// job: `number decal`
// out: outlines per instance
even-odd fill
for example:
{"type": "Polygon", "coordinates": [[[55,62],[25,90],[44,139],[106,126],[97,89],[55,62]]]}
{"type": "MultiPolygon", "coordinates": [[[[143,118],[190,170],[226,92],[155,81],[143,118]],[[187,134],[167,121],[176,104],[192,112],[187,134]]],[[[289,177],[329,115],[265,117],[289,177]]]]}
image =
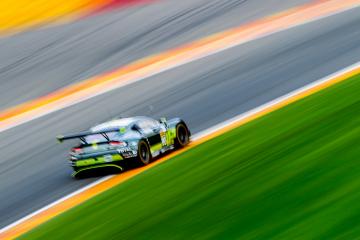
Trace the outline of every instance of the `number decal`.
{"type": "Polygon", "coordinates": [[[165,131],[161,131],[160,134],[162,145],[165,146],[167,145],[166,132],[165,131]]]}

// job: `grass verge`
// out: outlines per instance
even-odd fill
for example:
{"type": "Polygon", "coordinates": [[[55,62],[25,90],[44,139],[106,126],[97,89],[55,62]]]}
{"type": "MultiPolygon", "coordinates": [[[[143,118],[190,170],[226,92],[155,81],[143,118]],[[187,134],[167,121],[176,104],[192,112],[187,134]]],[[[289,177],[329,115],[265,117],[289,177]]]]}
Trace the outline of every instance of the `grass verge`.
{"type": "Polygon", "coordinates": [[[122,184],[59,216],[22,236],[23,239],[270,239],[354,239],[360,237],[360,75],[352,78],[267,115],[190,150],[133,178],[122,184]]]}

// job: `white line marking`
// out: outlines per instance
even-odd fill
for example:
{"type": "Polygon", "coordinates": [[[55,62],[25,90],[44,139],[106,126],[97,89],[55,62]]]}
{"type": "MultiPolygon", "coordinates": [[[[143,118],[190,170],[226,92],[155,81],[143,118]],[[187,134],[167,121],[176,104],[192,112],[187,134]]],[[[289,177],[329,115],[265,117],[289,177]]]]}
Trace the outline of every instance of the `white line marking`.
{"type": "Polygon", "coordinates": [[[2,233],[18,225],[36,215],[41,213],[54,206],[68,199],[85,191],[90,188],[99,184],[113,177],[113,175],[111,175],[99,179],[96,181],[71,193],[42,208],[24,217],[5,227],[1,229],[0,228],[0,233],[2,233]]]}
{"type": "MultiPolygon", "coordinates": [[[[153,72],[141,77],[133,78],[130,80],[123,82],[114,83],[111,87],[104,87],[103,90],[90,94],[85,96],[79,97],[75,100],[70,98],[75,96],[77,94],[75,93],[52,103],[43,106],[13,117],[2,122],[2,126],[0,123],[0,132],[7,130],[39,118],[60,110],[77,104],[103,94],[116,89],[135,83],[154,76],[164,72],[178,67],[207,57],[224,51],[243,44],[249,42],[263,38],[270,35],[303,25],[313,22],[359,7],[360,3],[357,5],[347,7],[349,8],[344,9],[328,14],[305,21],[304,22],[291,25],[290,26],[281,28],[275,31],[271,31],[265,34],[260,35],[256,37],[252,37],[248,39],[241,40],[237,42],[209,52],[201,54],[195,57],[189,58],[178,62],[174,64],[171,64],[167,67],[157,71],[153,72]]],[[[77,92],[79,94],[85,92],[91,92],[91,88],[90,88],[77,92]]],[[[130,73],[121,77],[123,78],[127,78],[129,74],[134,74],[130,73]]]]}
{"type": "Polygon", "coordinates": [[[302,93],[314,88],[331,80],[354,70],[360,68],[360,61],[354,64],[345,68],[325,77],[315,81],[309,84],[304,86],[284,95],[273,100],[248,111],[211,127],[194,135],[195,138],[198,139],[203,138],[228,126],[247,118],[252,116],[273,106],[302,93]]]}
{"type": "MultiPolygon", "coordinates": [[[[192,136],[192,140],[195,141],[205,137],[224,128],[228,126],[244,119],[252,116],[273,106],[289,99],[297,95],[307,91],[331,80],[354,70],[360,68],[360,61],[354,64],[330,75],[302,87],[282,96],[264,104],[249,111],[245,112],[225,121],[215,125],[192,136]]],[[[5,227],[0,230],[0,233],[2,233],[40,213],[45,211],[50,208],[66,200],[87,190],[88,189],[114,177],[114,174],[100,179],[54,202],[28,215],[5,227]]]]}

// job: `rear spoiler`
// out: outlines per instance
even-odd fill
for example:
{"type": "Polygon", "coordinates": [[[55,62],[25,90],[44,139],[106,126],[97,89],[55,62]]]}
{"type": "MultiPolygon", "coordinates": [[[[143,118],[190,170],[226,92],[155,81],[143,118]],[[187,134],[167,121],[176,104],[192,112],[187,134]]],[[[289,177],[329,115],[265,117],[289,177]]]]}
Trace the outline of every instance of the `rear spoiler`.
{"type": "Polygon", "coordinates": [[[84,137],[92,135],[96,135],[101,134],[109,143],[110,139],[107,134],[108,133],[113,132],[117,132],[121,131],[121,128],[110,128],[112,129],[108,129],[100,131],[86,131],[78,133],[62,135],[59,135],[56,137],[57,139],[60,143],[66,140],[76,139],[78,138],[85,143],[87,143],[84,137]]]}

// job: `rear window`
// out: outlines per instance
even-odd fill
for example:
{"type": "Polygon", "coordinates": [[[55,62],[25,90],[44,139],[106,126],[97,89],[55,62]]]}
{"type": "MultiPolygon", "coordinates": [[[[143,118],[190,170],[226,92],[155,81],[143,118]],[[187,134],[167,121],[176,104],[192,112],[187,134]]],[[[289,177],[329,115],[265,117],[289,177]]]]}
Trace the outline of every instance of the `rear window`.
{"type": "MultiPolygon", "coordinates": [[[[88,143],[94,143],[105,142],[108,140],[101,134],[97,134],[95,135],[90,135],[85,137],[85,141],[88,143]]],[[[120,140],[121,136],[125,133],[117,132],[110,132],[105,134],[111,139],[109,140],[117,141],[115,140],[120,140]]]]}

